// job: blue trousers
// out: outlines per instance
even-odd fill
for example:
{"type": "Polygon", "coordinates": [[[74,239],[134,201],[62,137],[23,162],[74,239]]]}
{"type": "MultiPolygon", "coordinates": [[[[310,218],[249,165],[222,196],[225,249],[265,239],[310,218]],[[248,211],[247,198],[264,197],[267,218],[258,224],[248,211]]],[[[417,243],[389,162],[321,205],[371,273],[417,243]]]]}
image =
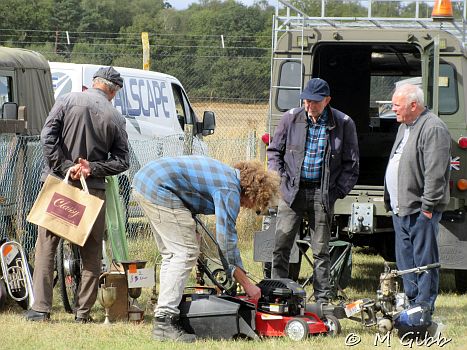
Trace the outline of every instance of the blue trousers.
{"type": "MultiPolygon", "coordinates": [[[[439,228],[439,222],[441,218],[441,213],[437,212],[433,212],[432,219],[427,218],[421,211],[407,216],[401,216],[393,215],[393,221],[395,232],[396,262],[398,270],[404,270],[439,262],[439,256],[437,240],[439,228]]],[[[420,305],[424,304],[431,307],[434,312],[434,305],[438,294],[439,278],[439,269],[431,269],[419,274],[412,273],[403,275],[403,279],[404,291],[408,298],[411,305],[420,305]]]]}

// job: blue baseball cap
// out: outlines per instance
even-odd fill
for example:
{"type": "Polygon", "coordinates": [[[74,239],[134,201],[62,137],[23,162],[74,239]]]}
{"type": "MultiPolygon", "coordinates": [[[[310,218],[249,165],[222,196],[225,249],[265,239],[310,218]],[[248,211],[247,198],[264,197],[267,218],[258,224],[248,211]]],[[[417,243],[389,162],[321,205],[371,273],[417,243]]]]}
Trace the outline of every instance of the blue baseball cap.
{"type": "Polygon", "coordinates": [[[300,99],[303,99],[315,101],[322,101],[325,97],[330,96],[330,89],[328,84],[325,80],[318,78],[314,78],[309,80],[305,88],[300,95],[300,99]]]}

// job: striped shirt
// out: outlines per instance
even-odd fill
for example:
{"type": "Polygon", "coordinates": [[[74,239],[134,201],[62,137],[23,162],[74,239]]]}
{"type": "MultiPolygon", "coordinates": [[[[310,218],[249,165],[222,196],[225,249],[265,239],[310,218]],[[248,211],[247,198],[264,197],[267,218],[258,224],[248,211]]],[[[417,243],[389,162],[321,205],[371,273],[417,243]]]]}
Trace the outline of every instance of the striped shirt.
{"type": "Polygon", "coordinates": [[[237,175],[238,170],[230,167],[216,160],[202,156],[180,156],[182,157],[163,158],[150,162],[136,173],[133,182],[134,189],[152,203],[169,208],[187,208],[194,214],[216,215],[216,238],[221,251],[226,259],[228,266],[224,266],[227,273],[232,274],[236,266],[244,269],[237,245],[236,221],[240,208],[240,181],[237,175]]]}
{"type": "Polygon", "coordinates": [[[307,116],[308,129],[305,147],[305,154],[303,163],[301,169],[301,179],[302,181],[319,183],[321,179],[322,166],[323,162],[327,137],[327,133],[326,128],[328,120],[328,113],[326,108],[316,123],[313,123],[310,117],[307,116]]]}

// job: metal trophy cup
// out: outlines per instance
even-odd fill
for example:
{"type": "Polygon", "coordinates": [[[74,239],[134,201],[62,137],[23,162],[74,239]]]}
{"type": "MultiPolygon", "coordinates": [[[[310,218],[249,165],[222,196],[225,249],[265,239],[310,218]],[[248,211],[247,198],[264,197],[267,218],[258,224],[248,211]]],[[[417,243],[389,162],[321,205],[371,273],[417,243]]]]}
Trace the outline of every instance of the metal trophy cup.
{"type": "MultiPolygon", "coordinates": [[[[142,292],[142,288],[131,288],[129,285],[128,292],[129,295],[132,300],[131,304],[129,306],[129,320],[132,321],[139,322],[143,320],[144,316],[144,311],[136,304],[136,299],[140,297],[142,292]]],[[[120,262],[124,269],[127,279],[129,272],[134,272],[138,269],[145,268],[147,261],[143,260],[133,260],[131,261],[122,261],[120,262]]]]}
{"type": "Polygon", "coordinates": [[[116,300],[117,296],[117,288],[112,285],[110,286],[101,285],[98,291],[97,297],[99,302],[105,309],[105,320],[103,324],[108,325],[112,324],[111,323],[109,319],[109,308],[113,305],[116,300]]]}

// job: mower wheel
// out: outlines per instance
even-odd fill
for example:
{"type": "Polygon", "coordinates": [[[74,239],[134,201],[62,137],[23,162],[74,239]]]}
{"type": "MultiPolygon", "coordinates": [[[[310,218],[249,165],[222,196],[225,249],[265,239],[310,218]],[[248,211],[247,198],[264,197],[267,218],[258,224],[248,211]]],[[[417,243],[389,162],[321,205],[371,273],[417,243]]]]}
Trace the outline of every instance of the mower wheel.
{"type": "Polygon", "coordinates": [[[384,334],[385,334],[388,332],[392,331],[393,327],[393,322],[390,318],[386,317],[384,317],[379,320],[378,320],[377,324],[379,333],[384,334]]]}
{"type": "Polygon", "coordinates": [[[308,334],[309,334],[309,330],[307,322],[304,319],[300,318],[293,318],[287,322],[284,333],[292,340],[297,341],[301,341],[307,338],[308,334]]]}
{"type": "Polygon", "coordinates": [[[328,329],[327,335],[334,336],[338,336],[341,332],[341,325],[339,321],[335,316],[331,315],[326,315],[324,319],[323,320],[324,323],[328,329]]]}

